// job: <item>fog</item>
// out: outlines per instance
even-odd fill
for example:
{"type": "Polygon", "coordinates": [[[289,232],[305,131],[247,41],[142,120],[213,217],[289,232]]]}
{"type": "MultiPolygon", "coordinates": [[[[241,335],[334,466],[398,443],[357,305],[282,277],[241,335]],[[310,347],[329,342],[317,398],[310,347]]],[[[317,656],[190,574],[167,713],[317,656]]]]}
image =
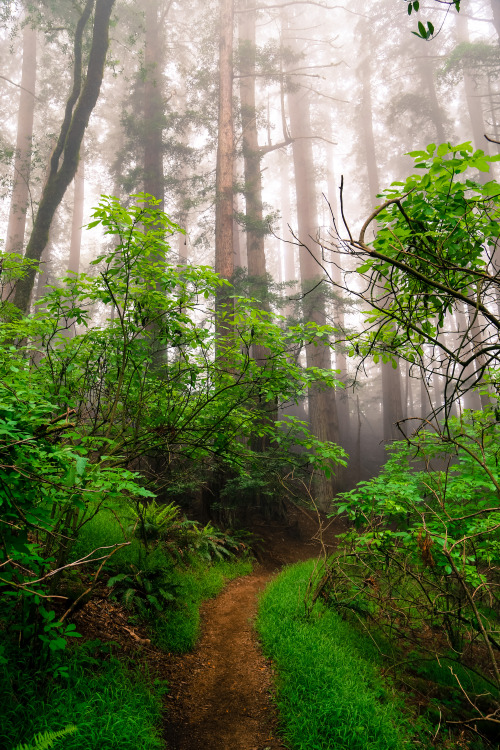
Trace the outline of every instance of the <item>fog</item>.
{"type": "MultiPolygon", "coordinates": [[[[385,457],[385,446],[404,435],[408,418],[438,419],[444,404],[445,363],[441,358],[428,367],[361,359],[350,341],[351,334],[362,329],[368,308],[356,270],[357,258],[333,251],[348,231],[355,234],[381,199],[376,195],[413,171],[413,159],[405,154],[433,143],[471,141],[474,147],[495,155],[499,147],[483,137],[499,140],[499,39],[494,17],[499,0],[469,0],[458,14],[446,4],[432,3],[409,16],[405,0],[354,0],[321,2],[144,0],[108,2],[111,7],[110,40],[102,80],[78,149],[78,168],[55,211],[31,298],[32,303],[68,271],[88,271],[104,238],[97,231],[81,231],[102,194],[115,195],[126,204],[141,190],[156,197],[167,214],[187,232],[171,241],[174,262],[213,265],[224,277],[233,279],[238,292],[259,298],[264,309],[275,310],[290,321],[304,318],[333,327],[330,346],[304,347],[303,364],[337,370],[345,388],[314,392],[287,412],[309,420],[317,436],[341,444],[351,456],[349,466],[334,482],[337,490],[374,475],[385,457]],[[415,34],[418,21],[434,23],[435,37],[427,42],[415,34]],[[327,271],[331,282],[317,285],[327,271]],[[325,255],[318,241],[333,250],[325,255]]],[[[94,14],[84,30],[81,44],[83,79],[85,84],[95,16],[105,1],[83,4],[56,1],[4,4],[0,43],[0,232],[7,250],[21,252],[27,247],[70,94],[74,87],[75,37],[79,20],[87,5],[94,14]]],[[[449,400],[449,411],[481,406],[477,393],[449,400]]],[[[469,323],[450,316],[441,335],[452,337],[469,323]]]]}

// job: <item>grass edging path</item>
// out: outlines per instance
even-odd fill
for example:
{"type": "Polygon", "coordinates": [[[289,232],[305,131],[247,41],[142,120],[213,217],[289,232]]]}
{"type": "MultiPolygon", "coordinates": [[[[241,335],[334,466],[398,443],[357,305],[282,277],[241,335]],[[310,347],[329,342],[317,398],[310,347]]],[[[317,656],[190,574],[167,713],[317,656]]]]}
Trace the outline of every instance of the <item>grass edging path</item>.
{"type": "Polygon", "coordinates": [[[266,655],[272,659],[277,673],[277,705],[281,718],[283,738],[292,750],[408,750],[413,747],[414,730],[398,705],[398,698],[383,681],[377,668],[377,653],[374,645],[333,612],[318,602],[310,616],[306,616],[303,597],[315,560],[288,567],[268,585],[261,598],[256,626],[266,655]]]}

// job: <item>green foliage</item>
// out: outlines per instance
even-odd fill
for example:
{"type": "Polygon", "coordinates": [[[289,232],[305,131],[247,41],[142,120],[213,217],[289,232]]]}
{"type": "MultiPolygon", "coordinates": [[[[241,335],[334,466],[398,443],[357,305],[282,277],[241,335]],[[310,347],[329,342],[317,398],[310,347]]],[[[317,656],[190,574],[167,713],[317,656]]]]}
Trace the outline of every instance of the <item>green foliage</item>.
{"type": "Polygon", "coordinates": [[[277,670],[277,703],[282,718],[284,739],[294,750],[319,750],[328,746],[347,750],[396,750],[413,747],[412,730],[394,690],[382,680],[378,668],[378,653],[369,637],[361,635],[335,613],[318,604],[308,617],[297,591],[305,592],[315,564],[311,561],[288,568],[266,589],[261,601],[257,625],[266,655],[272,658],[277,670]]]}
{"type": "Polygon", "coordinates": [[[419,365],[425,360],[423,344],[431,344],[444,355],[450,375],[450,387],[455,395],[472,386],[468,353],[473,334],[464,330],[457,347],[448,347],[441,333],[445,330],[447,314],[466,310],[475,329],[473,355],[477,363],[478,381],[499,350],[494,338],[485,332],[483,345],[479,332],[488,323],[497,333],[500,329],[500,320],[495,310],[495,301],[498,290],[497,272],[492,261],[499,235],[500,185],[493,180],[482,184],[473,178],[476,173],[488,173],[491,162],[498,161],[499,157],[488,157],[482,150],[473,151],[469,142],[455,146],[430,144],[426,150],[410,152],[422,174],[411,175],[403,182],[393,184],[384,194],[385,201],[366,224],[358,240],[352,243],[359,251],[361,262],[357,270],[366,280],[372,309],[366,315],[366,333],[352,338],[352,354],[374,354],[386,361],[396,355],[419,365]],[[365,240],[366,230],[373,219],[378,221],[377,235],[371,244],[365,240]]]}
{"type": "MultiPolygon", "coordinates": [[[[201,528],[181,519],[175,506],[152,503],[155,494],[174,482],[177,468],[183,473],[188,464],[200,487],[213,470],[249,477],[253,458],[251,436],[265,437],[286,468],[332,470],[345,459],[342,449],[315,439],[304,423],[264,421],[255,404],[259,399],[279,405],[299,400],[312,383],[338,384],[331,372],[297,366],[294,354],[310,341],[321,342],[329,331],[309,323],[285,329],[279,316],[257,309],[254,301],[237,296],[231,323],[235,335],[219,343],[210,304],[222,287],[230,287],[208,267],[169,263],[169,236],[180,229],[159,210],[156,199],[140,194],[130,208],[123,208],[115,198],[102,197],[88,229],[100,227],[106,240],[90,274],[71,275],[41,298],[33,315],[18,319],[7,301],[0,304],[0,514],[0,613],[35,653],[37,643],[47,655],[62,648],[71,626],[60,627],[49,606],[71,558],[71,566],[88,565],[114,553],[113,545],[123,545],[114,558],[134,567],[119,571],[139,607],[161,607],[169,590],[153,582],[143,565],[143,553],[160,541],[172,551],[193,550],[209,559],[225,557],[236,546],[212,527],[201,528]],[[100,542],[75,560],[80,537],[100,542]],[[119,534],[111,516],[119,506],[124,525],[119,534]],[[306,460],[288,451],[293,446],[307,446],[306,460]],[[265,366],[252,353],[262,347],[269,353],[265,366]],[[99,320],[91,317],[96,308],[103,312],[99,320]],[[159,471],[147,472],[152,465],[164,467],[159,471]]],[[[4,289],[12,279],[8,274],[0,279],[4,289]]]]}
{"type": "Polygon", "coordinates": [[[77,732],[77,727],[71,725],[59,731],[49,731],[38,733],[30,744],[19,744],[14,750],[50,750],[57,741],[59,739],[63,737],[77,732]]]}
{"type": "Polygon", "coordinates": [[[465,73],[471,76],[478,82],[486,75],[491,79],[498,78],[500,71],[500,53],[497,44],[488,44],[487,42],[479,41],[474,43],[466,42],[459,43],[448,56],[442,69],[439,74],[448,81],[456,84],[462,81],[465,73]]]}
{"type": "Polygon", "coordinates": [[[154,750],[163,746],[158,729],[161,713],[161,698],[165,691],[164,684],[156,683],[151,687],[151,681],[139,671],[129,670],[125,663],[109,656],[110,647],[91,641],[65,655],[66,680],[52,680],[42,673],[32,673],[24,658],[10,649],[8,662],[0,668],[0,688],[2,696],[0,731],[0,745],[7,748],[28,742],[35,734],[48,732],[53,727],[74,724],[78,727],[77,735],[66,735],[60,742],[61,750],[114,750],[118,747],[127,750],[154,750]]]}
{"type": "Polygon", "coordinates": [[[128,531],[136,534],[146,545],[150,540],[165,539],[177,525],[179,521],[179,508],[173,503],[161,505],[154,500],[147,504],[138,503],[135,509],[135,519],[133,525],[128,531]]]}
{"type": "MultiPolygon", "coordinates": [[[[434,36],[434,25],[428,21],[425,26],[420,20],[418,23],[418,32],[414,31],[412,33],[418,37],[425,40],[431,40],[434,36]]],[[[407,4],[408,15],[419,12],[420,8],[420,4],[419,0],[413,0],[409,3],[408,0],[404,0],[407,4]]],[[[460,9],[461,0],[435,0],[441,5],[447,5],[449,8],[454,7],[458,13],[460,9]]]]}
{"type": "Polygon", "coordinates": [[[113,588],[114,595],[119,597],[128,608],[134,608],[142,617],[147,617],[149,613],[161,613],[167,604],[175,600],[174,592],[166,590],[164,582],[166,577],[164,571],[154,570],[139,570],[135,565],[130,564],[131,573],[120,573],[111,577],[108,581],[107,586],[113,588]]]}
{"type": "Polygon", "coordinates": [[[355,527],[343,536],[340,550],[329,560],[326,572],[316,588],[316,598],[321,597],[334,609],[369,622],[390,640],[398,639],[395,660],[405,662],[404,652],[413,648],[428,659],[452,657],[451,677],[460,705],[466,688],[471,702],[464,704],[465,717],[478,698],[493,711],[498,704],[500,686],[496,652],[499,633],[500,603],[498,584],[500,580],[499,435],[499,426],[491,412],[468,413],[462,420],[448,420],[446,432],[421,431],[406,442],[395,443],[389,450],[389,459],[378,476],[339,496],[338,514],[347,514],[355,527]],[[483,653],[481,670],[477,665],[477,648],[483,653]]]}

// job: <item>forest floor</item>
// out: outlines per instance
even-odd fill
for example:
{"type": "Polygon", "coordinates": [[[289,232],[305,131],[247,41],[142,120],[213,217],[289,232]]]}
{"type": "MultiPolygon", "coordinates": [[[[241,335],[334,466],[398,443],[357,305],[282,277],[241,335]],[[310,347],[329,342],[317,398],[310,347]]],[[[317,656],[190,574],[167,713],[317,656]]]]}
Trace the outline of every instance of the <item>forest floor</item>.
{"type": "Polygon", "coordinates": [[[216,598],[205,602],[201,610],[201,636],[193,652],[180,655],[166,653],[152,645],[145,625],[129,623],[129,612],[121,605],[111,600],[104,583],[96,590],[93,599],[72,618],[85,639],[97,639],[114,644],[123,656],[128,655],[154,679],[159,678],[168,682],[168,691],[164,700],[165,706],[163,734],[168,750],[282,750],[286,747],[278,739],[279,720],[273,699],[273,664],[263,656],[253,625],[257,612],[258,596],[272,577],[286,565],[312,558],[334,547],[337,534],[343,530],[339,521],[322,521],[321,543],[318,537],[319,522],[313,513],[291,508],[287,524],[256,519],[249,527],[259,541],[256,552],[258,560],[251,574],[230,582],[216,598]]]}
{"type": "MultiPolygon", "coordinates": [[[[202,634],[197,646],[191,654],[172,658],[168,671],[169,693],[166,699],[165,734],[168,750],[278,750],[285,747],[277,736],[279,721],[273,699],[273,666],[262,653],[253,625],[257,610],[258,596],[274,574],[285,565],[314,557],[322,550],[317,538],[318,524],[314,518],[298,512],[292,524],[286,526],[276,523],[254,524],[251,529],[261,540],[258,564],[251,575],[232,581],[217,598],[206,602],[202,608],[202,634]]],[[[323,543],[331,549],[340,530],[331,524],[323,534],[323,543]]]]}

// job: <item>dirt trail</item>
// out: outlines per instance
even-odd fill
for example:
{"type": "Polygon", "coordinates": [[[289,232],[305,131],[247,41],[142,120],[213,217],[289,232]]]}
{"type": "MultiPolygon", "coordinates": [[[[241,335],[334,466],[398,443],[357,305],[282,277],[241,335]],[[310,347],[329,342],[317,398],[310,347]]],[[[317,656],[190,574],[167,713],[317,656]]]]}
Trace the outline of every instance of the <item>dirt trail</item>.
{"type": "Polygon", "coordinates": [[[285,747],[277,736],[278,718],[272,698],[273,688],[272,665],[264,658],[252,624],[257,611],[257,597],[275,572],[285,564],[307,559],[317,554],[319,547],[310,541],[312,533],[265,525],[260,536],[265,537],[262,561],[251,575],[231,582],[217,598],[206,603],[202,609],[202,636],[194,652],[173,660],[169,677],[171,689],[166,701],[167,709],[165,736],[169,750],[281,750],[285,747]]]}
{"type": "Polygon", "coordinates": [[[169,713],[166,737],[168,750],[251,750],[276,749],[285,747],[274,737],[277,719],[270,697],[272,684],[271,669],[261,652],[254,633],[252,621],[256,613],[257,596],[270,578],[270,570],[260,570],[253,574],[231,582],[218,598],[205,604],[202,611],[203,635],[194,653],[183,657],[180,661],[168,702],[169,713]]]}

